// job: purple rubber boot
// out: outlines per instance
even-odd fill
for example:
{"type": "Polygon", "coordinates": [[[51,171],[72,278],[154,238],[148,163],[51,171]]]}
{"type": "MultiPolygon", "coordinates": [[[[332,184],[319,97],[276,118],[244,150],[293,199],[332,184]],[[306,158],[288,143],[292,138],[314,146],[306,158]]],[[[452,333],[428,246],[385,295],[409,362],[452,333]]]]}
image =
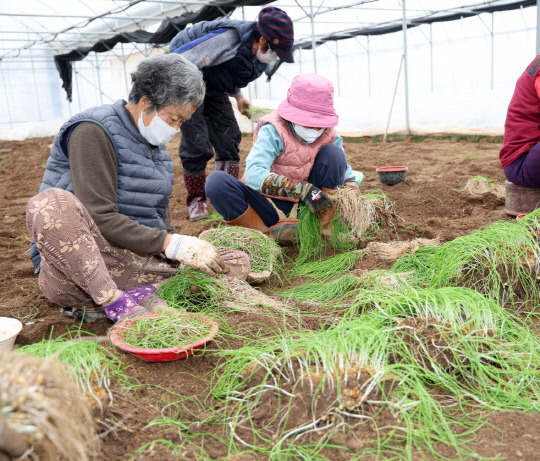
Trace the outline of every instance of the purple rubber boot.
{"type": "Polygon", "coordinates": [[[115,322],[119,320],[131,319],[151,313],[145,308],[139,305],[136,299],[132,296],[124,292],[115,302],[107,305],[103,305],[106,315],[109,319],[115,322]]]}
{"type": "Polygon", "coordinates": [[[139,287],[126,291],[126,293],[132,296],[136,300],[138,304],[146,309],[151,313],[164,309],[168,310],[173,309],[168,307],[164,300],[159,297],[156,293],[156,287],[151,285],[147,286],[143,286],[139,287]]]}

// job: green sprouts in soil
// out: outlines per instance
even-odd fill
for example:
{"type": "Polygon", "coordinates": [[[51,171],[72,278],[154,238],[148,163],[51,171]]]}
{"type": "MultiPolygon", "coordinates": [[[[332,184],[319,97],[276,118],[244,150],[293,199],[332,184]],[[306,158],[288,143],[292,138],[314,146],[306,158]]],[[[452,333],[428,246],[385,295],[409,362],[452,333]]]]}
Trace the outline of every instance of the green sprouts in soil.
{"type": "Polygon", "coordinates": [[[224,399],[224,435],[229,437],[231,454],[243,448],[272,459],[334,459],[339,455],[332,450],[348,449],[342,441],[357,437],[365,443],[354,449],[358,456],[376,455],[385,459],[392,456],[412,459],[415,452],[429,458],[437,455],[435,444],[448,444],[460,454],[468,453],[461,447],[465,442],[462,435],[455,436],[450,427],[454,424],[466,429],[471,419],[457,419],[452,416],[453,410],[435,399],[419,374],[417,364],[389,364],[387,358],[393,331],[379,319],[372,317],[366,321],[342,322],[327,330],[316,333],[307,331],[279,338],[269,338],[236,350],[222,352],[224,362],[215,372],[214,396],[224,399]],[[317,456],[323,449],[328,458],[317,456]]]}
{"type": "Polygon", "coordinates": [[[366,429],[375,418],[382,417],[386,423],[395,424],[395,420],[388,408],[380,409],[388,383],[391,379],[377,358],[337,348],[322,336],[307,332],[296,337],[272,338],[238,350],[224,352],[225,363],[216,372],[217,382],[214,390],[215,396],[227,399],[225,414],[229,422],[225,428],[232,443],[268,456],[273,459],[293,459],[292,454],[305,450],[313,454],[333,445],[332,438],[352,422],[356,424],[364,423],[366,429]]]}
{"type": "Polygon", "coordinates": [[[362,259],[364,252],[363,250],[354,250],[340,253],[325,259],[298,264],[292,268],[290,275],[298,277],[304,277],[324,281],[350,270],[358,261],[362,259]]]}
{"type": "Polygon", "coordinates": [[[135,319],[123,328],[120,328],[120,335],[123,343],[130,346],[147,349],[179,348],[194,343],[203,339],[209,334],[212,326],[211,322],[206,318],[198,314],[193,314],[189,315],[183,312],[177,312],[179,313],[135,319]]]}
{"type": "Polygon", "coordinates": [[[416,253],[403,256],[391,267],[393,272],[414,272],[411,281],[419,286],[427,286],[437,288],[448,286],[460,286],[469,287],[504,304],[526,303],[531,306],[536,306],[540,300],[536,281],[540,259],[540,246],[534,235],[526,225],[515,222],[500,221],[472,234],[459,237],[439,247],[420,247],[416,253]]]}
{"type": "Polygon", "coordinates": [[[488,408],[509,410],[536,411],[540,410],[540,384],[537,378],[540,372],[540,342],[531,331],[514,320],[502,306],[471,289],[456,287],[448,287],[439,289],[407,290],[389,293],[385,290],[366,292],[355,306],[355,310],[370,310],[360,319],[366,322],[382,322],[393,331],[388,343],[388,355],[394,362],[420,365],[421,375],[428,382],[437,384],[456,395],[463,395],[488,408]]]}
{"type": "Polygon", "coordinates": [[[158,294],[166,303],[169,307],[173,307],[185,311],[211,311],[217,308],[220,302],[225,295],[226,289],[221,280],[210,276],[198,270],[188,268],[184,268],[179,270],[176,274],[165,281],[157,290],[158,294]]]}
{"type": "Polygon", "coordinates": [[[278,293],[280,296],[293,297],[300,301],[325,302],[330,302],[338,304],[346,298],[350,296],[357,291],[361,283],[359,278],[351,274],[347,274],[327,283],[314,282],[301,285],[278,293]]]}
{"type": "MultiPolygon", "coordinates": [[[[18,353],[23,353],[39,357],[51,357],[67,365],[67,370],[70,376],[81,390],[90,394],[99,402],[98,398],[94,394],[94,388],[101,387],[108,392],[111,378],[126,388],[132,384],[125,372],[125,366],[121,360],[96,340],[86,340],[72,339],[68,337],[62,337],[55,339],[45,339],[37,343],[24,346],[17,350],[18,353]]],[[[110,393],[108,397],[112,400],[110,393]]]]}
{"type": "Polygon", "coordinates": [[[281,261],[281,250],[278,244],[274,240],[257,230],[236,226],[230,226],[222,225],[208,230],[202,233],[200,237],[221,249],[241,250],[247,254],[250,260],[251,272],[261,273],[260,272],[276,270],[276,266],[281,261]]]}

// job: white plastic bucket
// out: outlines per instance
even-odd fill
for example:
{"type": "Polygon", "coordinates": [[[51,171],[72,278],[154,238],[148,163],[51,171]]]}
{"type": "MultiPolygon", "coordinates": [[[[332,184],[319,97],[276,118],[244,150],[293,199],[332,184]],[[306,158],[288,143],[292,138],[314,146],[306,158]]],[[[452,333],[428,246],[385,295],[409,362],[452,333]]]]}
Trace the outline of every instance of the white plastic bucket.
{"type": "Polygon", "coordinates": [[[4,317],[0,317],[0,351],[10,351],[12,350],[17,336],[20,332],[23,326],[23,324],[18,320],[14,318],[4,317]]]}

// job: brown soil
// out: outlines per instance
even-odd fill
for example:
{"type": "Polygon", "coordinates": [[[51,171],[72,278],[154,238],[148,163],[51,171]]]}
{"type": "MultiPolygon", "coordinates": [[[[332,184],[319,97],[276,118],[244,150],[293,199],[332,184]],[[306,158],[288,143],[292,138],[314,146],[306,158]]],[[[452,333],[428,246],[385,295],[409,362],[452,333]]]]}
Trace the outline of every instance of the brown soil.
{"type": "MultiPolygon", "coordinates": [[[[345,142],[345,149],[352,167],[365,173],[362,191],[381,189],[396,205],[396,211],[401,218],[393,230],[386,230],[376,237],[378,241],[409,240],[420,238],[432,239],[439,238],[444,242],[474,231],[496,220],[515,219],[504,212],[504,200],[489,192],[477,196],[462,190],[471,176],[482,175],[503,185],[504,175],[498,160],[500,143],[488,138],[476,142],[443,140],[432,138],[417,142],[410,141],[379,143],[365,137],[357,143],[345,142]],[[405,181],[393,186],[382,185],[378,180],[375,167],[407,164],[409,170],[405,181]]],[[[174,454],[158,444],[151,445],[143,454],[134,455],[133,451],[154,440],[161,439],[179,443],[187,434],[174,426],[146,426],[152,419],[176,416],[177,411],[181,411],[186,420],[194,421],[187,432],[199,432],[196,421],[207,421],[212,415],[209,409],[217,403],[209,394],[209,380],[218,363],[217,358],[210,352],[183,360],[165,363],[147,363],[127,353],[117,351],[128,367],[129,374],[147,386],[139,386],[126,394],[115,389],[113,403],[101,417],[98,428],[102,439],[101,458],[112,461],[131,459],[205,459],[202,455],[191,452],[174,454]],[[181,405],[164,408],[167,403],[183,400],[181,405]]],[[[0,316],[16,316],[26,323],[16,342],[21,345],[31,344],[51,335],[56,337],[77,326],[77,322],[61,314],[58,308],[44,299],[38,287],[29,258],[29,244],[25,223],[25,206],[29,198],[38,191],[52,138],[37,138],[21,141],[0,141],[0,238],[1,257],[0,316]]],[[[539,459],[540,437],[535,429],[540,427],[540,414],[525,414],[517,412],[486,413],[486,424],[476,435],[474,446],[478,456],[506,457],[511,460],[539,459]]],[[[196,235],[215,224],[188,221],[185,206],[185,193],[177,151],[179,139],[175,138],[169,147],[176,165],[177,178],[171,203],[175,225],[183,234],[196,235]]],[[[275,333],[282,325],[260,312],[231,312],[225,319],[235,332],[241,332],[246,338],[275,333]]],[[[300,328],[317,330],[324,321],[313,315],[319,312],[312,304],[297,304],[306,315],[300,328]]],[[[354,267],[359,271],[388,267],[393,263],[372,254],[365,257],[354,267]]],[[[86,330],[104,336],[112,325],[105,319],[82,325],[86,330]]],[[[204,448],[208,456],[218,458],[226,454],[223,445],[209,438],[204,448]]],[[[349,448],[349,456],[363,447],[361,441],[349,439],[341,442],[349,448]]],[[[226,348],[242,347],[243,340],[224,337],[226,348]]],[[[241,145],[241,154],[244,159],[252,139],[245,138],[241,145]]],[[[261,287],[270,294],[272,282],[261,287]]],[[[236,456],[236,460],[256,459],[249,456],[236,456]]],[[[284,287],[289,288],[302,281],[294,280],[284,287]]],[[[210,162],[207,171],[214,169],[210,162]]]]}

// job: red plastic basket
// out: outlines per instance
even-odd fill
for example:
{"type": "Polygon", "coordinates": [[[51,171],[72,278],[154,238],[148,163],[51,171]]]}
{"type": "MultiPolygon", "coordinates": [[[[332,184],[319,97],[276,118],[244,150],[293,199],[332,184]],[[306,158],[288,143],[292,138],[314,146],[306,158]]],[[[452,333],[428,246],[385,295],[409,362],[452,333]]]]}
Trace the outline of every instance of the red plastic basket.
{"type": "Polygon", "coordinates": [[[123,338],[122,331],[128,328],[132,325],[139,319],[151,317],[156,317],[163,314],[148,314],[132,320],[127,320],[117,323],[111,331],[110,338],[113,344],[117,347],[133,354],[149,362],[164,362],[177,360],[185,358],[191,355],[196,351],[200,349],[208,342],[213,339],[218,330],[218,324],[214,320],[202,315],[194,313],[185,313],[190,316],[196,315],[202,320],[207,321],[211,325],[209,334],[199,341],[178,347],[158,349],[147,349],[134,347],[123,343],[123,338]]]}

